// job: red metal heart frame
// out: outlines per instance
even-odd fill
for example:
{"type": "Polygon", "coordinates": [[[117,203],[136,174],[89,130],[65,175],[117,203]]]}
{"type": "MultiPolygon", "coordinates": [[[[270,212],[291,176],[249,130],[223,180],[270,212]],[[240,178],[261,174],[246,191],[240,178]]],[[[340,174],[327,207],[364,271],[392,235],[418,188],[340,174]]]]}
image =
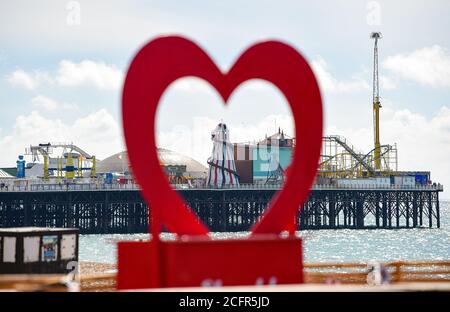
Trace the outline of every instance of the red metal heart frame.
{"type": "Polygon", "coordinates": [[[288,175],[283,188],[273,198],[270,205],[258,223],[253,226],[252,233],[278,233],[290,227],[296,214],[308,196],[317,171],[322,139],[322,104],[319,87],[312,71],[306,60],[292,46],[276,41],[267,41],[253,45],[242,54],[228,72],[222,73],[206,53],[193,42],[181,37],[171,36],[158,38],[149,42],[135,56],[128,70],[124,85],[122,103],[122,113],[124,132],[130,163],[135,177],[141,188],[143,196],[151,208],[152,217],[158,220],[172,232],[179,234],[203,235],[208,233],[208,228],[200,222],[181,197],[171,187],[158,159],[155,132],[155,115],[162,95],[175,80],[185,77],[197,77],[206,81],[219,92],[225,104],[234,90],[242,83],[251,79],[262,79],[275,85],[284,95],[291,108],[295,124],[296,143],[288,175]]]}

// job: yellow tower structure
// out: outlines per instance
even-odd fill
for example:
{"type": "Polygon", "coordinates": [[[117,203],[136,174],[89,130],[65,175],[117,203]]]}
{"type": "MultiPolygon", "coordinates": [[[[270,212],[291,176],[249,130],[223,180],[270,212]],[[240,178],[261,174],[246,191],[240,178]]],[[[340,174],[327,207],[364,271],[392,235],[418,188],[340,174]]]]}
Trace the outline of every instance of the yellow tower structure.
{"type": "Polygon", "coordinates": [[[45,155],[44,158],[44,169],[43,167],[44,173],[44,180],[47,181],[49,177],[48,172],[49,156],[45,155]]]}
{"type": "Polygon", "coordinates": [[[68,179],[73,179],[75,176],[74,167],[74,163],[72,155],[72,151],[70,151],[67,155],[65,171],[65,178],[68,179]]]}
{"type": "Polygon", "coordinates": [[[82,176],[82,162],[83,164],[82,155],[80,154],[78,154],[77,161],[78,165],[77,163],[77,175],[80,179],[82,176]]]}
{"type": "Polygon", "coordinates": [[[96,156],[92,156],[92,160],[91,173],[91,178],[95,178],[96,176],[96,156]]]}
{"type": "Polygon", "coordinates": [[[62,175],[62,160],[59,156],[57,159],[57,178],[58,182],[60,182],[62,175]]]}
{"type": "Polygon", "coordinates": [[[381,161],[380,138],[380,110],[381,106],[379,94],[379,87],[378,64],[378,40],[382,38],[381,32],[371,32],[371,38],[375,40],[374,47],[374,59],[373,82],[373,112],[374,134],[374,164],[375,170],[380,171],[381,169],[381,161]]]}

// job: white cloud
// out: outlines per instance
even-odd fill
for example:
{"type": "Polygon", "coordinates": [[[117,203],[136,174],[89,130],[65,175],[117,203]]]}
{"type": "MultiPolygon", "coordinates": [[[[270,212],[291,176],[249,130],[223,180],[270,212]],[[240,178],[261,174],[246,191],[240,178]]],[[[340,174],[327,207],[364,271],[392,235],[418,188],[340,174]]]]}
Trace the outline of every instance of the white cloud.
{"type": "Polygon", "coordinates": [[[56,80],[59,85],[66,86],[94,86],[100,89],[109,90],[113,90],[117,89],[121,86],[123,78],[123,73],[114,65],[109,65],[103,62],[96,62],[89,60],[84,60],[78,63],[67,60],[62,60],[59,64],[58,72],[56,80]]]}
{"type": "Polygon", "coordinates": [[[32,103],[35,107],[51,111],[56,110],[59,106],[59,104],[54,100],[41,95],[34,97],[31,101],[32,103]]]}
{"type": "Polygon", "coordinates": [[[103,62],[97,62],[90,60],[83,60],[78,63],[68,60],[63,60],[59,62],[57,71],[53,73],[46,71],[35,71],[31,73],[25,71],[21,69],[16,70],[7,76],[7,80],[11,85],[21,87],[29,90],[33,90],[42,85],[47,84],[68,87],[74,87],[83,86],[94,87],[103,90],[116,90],[120,88],[124,77],[122,71],[113,64],[107,64],[103,62]]]}
{"type": "Polygon", "coordinates": [[[38,108],[49,111],[62,110],[60,109],[69,110],[78,110],[79,108],[76,104],[64,103],[66,102],[60,103],[55,100],[42,95],[39,95],[33,98],[32,97],[31,103],[37,108],[38,108]]]}
{"type": "Polygon", "coordinates": [[[11,85],[24,88],[29,90],[33,90],[37,87],[39,83],[39,79],[36,75],[30,74],[21,69],[18,69],[8,75],[7,78],[8,81],[11,85]]]}
{"type": "Polygon", "coordinates": [[[380,88],[383,90],[392,90],[397,88],[397,82],[394,78],[389,76],[381,75],[379,78],[380,88]]]}
{"type": "Polygon", "coordinates": [[[195,93],[206,93],[210,92],[211,88],[211,86],[205,81],[201,79],[192,77],[188,77],[175,81],[173,84],[174,89],[178,91],[184,92],[195,93]]]}
{"type": "Polygon", "coordinates": [[[340,93],[353,92],[363,90],[370,90],[370,85],[363,79],[355,76],[350,79],[352,80],[341,81],[334,77],[330,71],[328,63],[321,57],[317,59],[312,61],[310,65],[311,65],[314,72],[317,75],[320,87],[325,91],[330,92],[336,93],[340,93]]]}
{"type": "Polygon", "coordinates": [[[38,112],[34,111],[27,115],[21,115],[17,117],[13,129],[10,133],[4,133],[0,138],[0,150],[2,151],[1,166],[14,166],[18,155],[24,153],[25,147],[31,144],[38,144],[44,142],[69,142],[74,144],[100,159],[107,157],[123,149],[121,130],[116,120],[105,109],[101,109],[88,115],[75,120],[72,124],[68,124],[58,119],[49,119],[44,117],[38,112]]]}
{"type": "Polygon", "coordinates": [[[425,47],[414,51],[408,54],[400,54],[388,57],[383,63],[383,67],[389,70],[396,76],[403,79],[413,81],[425,86],[436,87],[450,87],[450,50],[435,44],[434,46],[429,47],[425,47]]]}

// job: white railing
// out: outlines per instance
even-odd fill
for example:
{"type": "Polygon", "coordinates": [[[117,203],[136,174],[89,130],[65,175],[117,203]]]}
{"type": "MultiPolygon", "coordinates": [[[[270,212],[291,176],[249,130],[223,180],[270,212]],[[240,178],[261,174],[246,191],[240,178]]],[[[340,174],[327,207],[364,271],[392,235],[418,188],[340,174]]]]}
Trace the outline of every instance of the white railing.
{"type": "MultiPolygon", "coordinates": [[[[129,190],[140,190],[139,184],[129,183],[125,184],[115,183],[111,184],[101,183],[87,183],[83,184],[79,183],[59,184],[41,183],[43,184],[17,185],[6,185],[0,188],[0,192],[28,192],[55,191],[78,191],[129,190]]],[[[363,184],[335,185],[327,184],[322,185],[314,185],[312,190],[430,190],[443,191],[443,185],[439,184],[427,185],[415,185],[409,186],[407,185],[363,184]]],[[[225,189],[236,190],[279,190],[283,186],[280,184],[267,184],[258,183],[254,184],[250,184],[230,185],[222,187],[200,186],[192,186],[185,184],[175,184],[171,186],[177,190],[185,190],[189,189],[194,190],[221,190],[225,189]]]]}
{"type": "Polygon", "coordinates": [[[433,185],[396,185],[374,184],[360,184],[338,185],[332,185],[329,184],[325,185],[314,185],[312,189],[315,190],[339,189],[368,190],[374,189],[379,190],[432,190],[443,191],[443,185],[439,184],[433,185]]]}

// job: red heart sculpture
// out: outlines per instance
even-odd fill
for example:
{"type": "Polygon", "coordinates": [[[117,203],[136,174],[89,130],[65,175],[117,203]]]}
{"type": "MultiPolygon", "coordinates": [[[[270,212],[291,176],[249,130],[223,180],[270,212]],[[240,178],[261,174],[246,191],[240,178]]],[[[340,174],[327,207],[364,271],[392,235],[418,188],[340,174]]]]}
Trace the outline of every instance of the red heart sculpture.
{"type": "Polygon", "coordinates": [[[296,143],[290,168],[283,189],[278,192],[258,223],[253,226],[252,233],[278,233],[289,227],[299,209],[307,198],[317,171],[322,139],[322,105],[319,87],[312,71],[306,60],[293,48],[286,44],[275,41],[267,41],[256,44],[245,51],[227,73],[222,73],[206,53],[192,41],[176,36],[158,38],[149,42],[137,54],[132,61],[127,73],[123,90],[122,109],[124,133],[130,162],[134,175],[142,190],[143,197],[151,207],[152,217],[157,219],[171,231],[180,235],[185,234],[197,235],[208,233],[208,229],[189,208],[181,197],[171,187],[158,159],[155,134],[155,116],[160,99],[165,91],[175,80],[185,77],[197,77],[206,81],[217,90],[223,99],[225,104],[232,93],[240,84],[250,79],[262,79],[275,85],[284,95],[291,108],[295,124],[296,143]]]}

